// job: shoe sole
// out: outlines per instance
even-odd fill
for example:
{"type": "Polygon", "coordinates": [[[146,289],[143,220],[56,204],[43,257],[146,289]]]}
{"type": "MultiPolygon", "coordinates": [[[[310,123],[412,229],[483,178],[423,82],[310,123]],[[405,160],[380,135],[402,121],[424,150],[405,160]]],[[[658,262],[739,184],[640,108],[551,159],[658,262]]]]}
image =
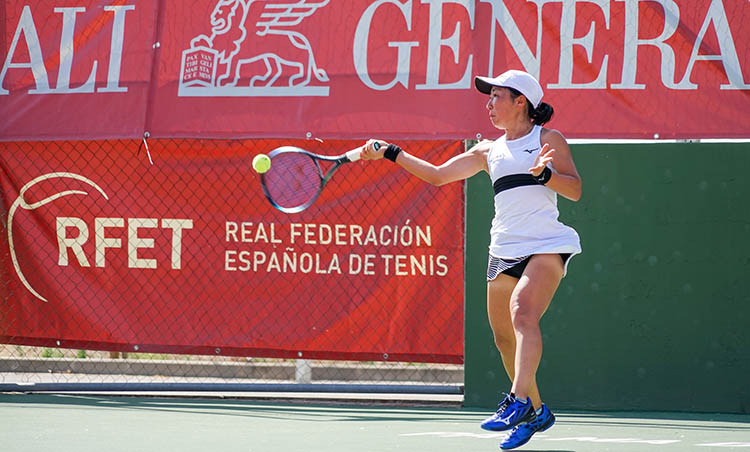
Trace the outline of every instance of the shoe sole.
{"type": "Polygon", "coordinates": [[[506,447],[500,446],[500,449],[507,450],[516,449],[527,444],[535,434],[549,430],[555,423],[556,418],[553,413],[552,417],[548,423],[544,425],[538,430],[531,434],[528,439],[520,444],[516,444],[515,446],[511,447],[506,447]]]}
{"type": "Polygon", "coordinates": [[[546,424],[541,428],[537,430],[523,442],[515,445],[511,447],[503,447],[501,444],[500,449],[503,450],[510,450],[518,448],[527,444],[533,436],[533,435],[537,433],[546,431],[554,425],[556,419],[553,415],[549,423],[546,424]]]}

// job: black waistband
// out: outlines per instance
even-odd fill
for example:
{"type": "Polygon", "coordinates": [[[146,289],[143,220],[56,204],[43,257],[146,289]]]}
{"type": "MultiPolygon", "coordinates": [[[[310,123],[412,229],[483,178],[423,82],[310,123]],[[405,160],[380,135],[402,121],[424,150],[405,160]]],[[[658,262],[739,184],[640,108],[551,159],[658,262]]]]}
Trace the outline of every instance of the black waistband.
{"type": "Polygon", "coordinates": [[[527,173],[528,174],[514,174],[502,177],[493,182],[493,186],[495,195],[506,190],[522,186],[539,185],[538,181],[532,175],[527,173]]]}

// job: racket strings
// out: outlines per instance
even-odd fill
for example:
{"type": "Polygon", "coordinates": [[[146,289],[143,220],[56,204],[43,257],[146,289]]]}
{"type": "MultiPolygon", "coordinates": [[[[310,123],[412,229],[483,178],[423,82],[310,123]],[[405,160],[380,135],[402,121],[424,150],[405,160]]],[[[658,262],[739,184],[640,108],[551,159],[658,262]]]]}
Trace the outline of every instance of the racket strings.
{"type": "Polygon", "coordinates": [[[306,154],[293,152],[277,154],[272,160],[271,168],[265,175],[265,183],[268,194],[272,201],[281,207],[290,209],[308,204],[316,197],[321,187],[321,180],[320,169],[314,160],[306,154]]]}

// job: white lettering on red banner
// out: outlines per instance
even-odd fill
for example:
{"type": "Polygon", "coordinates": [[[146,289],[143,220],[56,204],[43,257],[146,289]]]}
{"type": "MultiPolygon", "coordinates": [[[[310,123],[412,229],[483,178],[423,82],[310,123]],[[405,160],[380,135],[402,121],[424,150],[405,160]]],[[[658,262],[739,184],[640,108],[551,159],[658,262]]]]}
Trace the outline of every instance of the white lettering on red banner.
{"type": "Polygon", "coordinates": [[[47,0],[30,4],[23,0],[10,0],[5,7],[6,48],[0,49],[0,116],[9,119],[0,125],[0,140],[139,137],[147,130],[153,136],[259,137],[300,136],[307,132],[326,138],[359,138],[377,135],[406,138],[463,138],[498,135],[484,115],[482,97],[473,88],[473,75],[497,74],[510,68],[523,69],[537,76],[545,89],[545,100],[565,114],[556,116],[554,126],[572,137],[652,137],[732,137],[748,135],[741,118],[750,84],[750,31],[743,24],[750,20],[750,4],[743,0],[404,0],[304,1],[208,0],[187,3],[113,4],[100,8],[88,0],[64,8],[47,0]],[[699,119],[689,113],[694,104],[708,105],[712,112],[699,119]],[[641,108],[660,110],[659,116],[642,115],[641,108]],[[58,120],[38,121],[40,115],[58,120]]]}

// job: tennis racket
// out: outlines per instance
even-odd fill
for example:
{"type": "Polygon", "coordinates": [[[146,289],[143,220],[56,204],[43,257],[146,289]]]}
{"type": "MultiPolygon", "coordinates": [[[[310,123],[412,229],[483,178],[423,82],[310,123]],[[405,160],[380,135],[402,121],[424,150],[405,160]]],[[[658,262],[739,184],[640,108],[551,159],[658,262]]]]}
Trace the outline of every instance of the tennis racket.
{"type": "MultiPolygon", "coordinates": [[[[325,156],[306,151],[300,148],[291,146],[282,146],[271,151],[268,156],[271,160],[271,165],[269,170],[260,176],[263,192],[273,207],[285,213],[295,213],[300,212],[310,207],[319,196],[325,186],[339,167],[346,163],[353,162],[360,159],[361,147],[349,151],[337,156],[325,156]],[[324,173],[319,162],[333,162],[333,166],[324,173]]],[[[376,142],[374,146],[376,151],[380,148],[380,144],[376,142]]]]}

